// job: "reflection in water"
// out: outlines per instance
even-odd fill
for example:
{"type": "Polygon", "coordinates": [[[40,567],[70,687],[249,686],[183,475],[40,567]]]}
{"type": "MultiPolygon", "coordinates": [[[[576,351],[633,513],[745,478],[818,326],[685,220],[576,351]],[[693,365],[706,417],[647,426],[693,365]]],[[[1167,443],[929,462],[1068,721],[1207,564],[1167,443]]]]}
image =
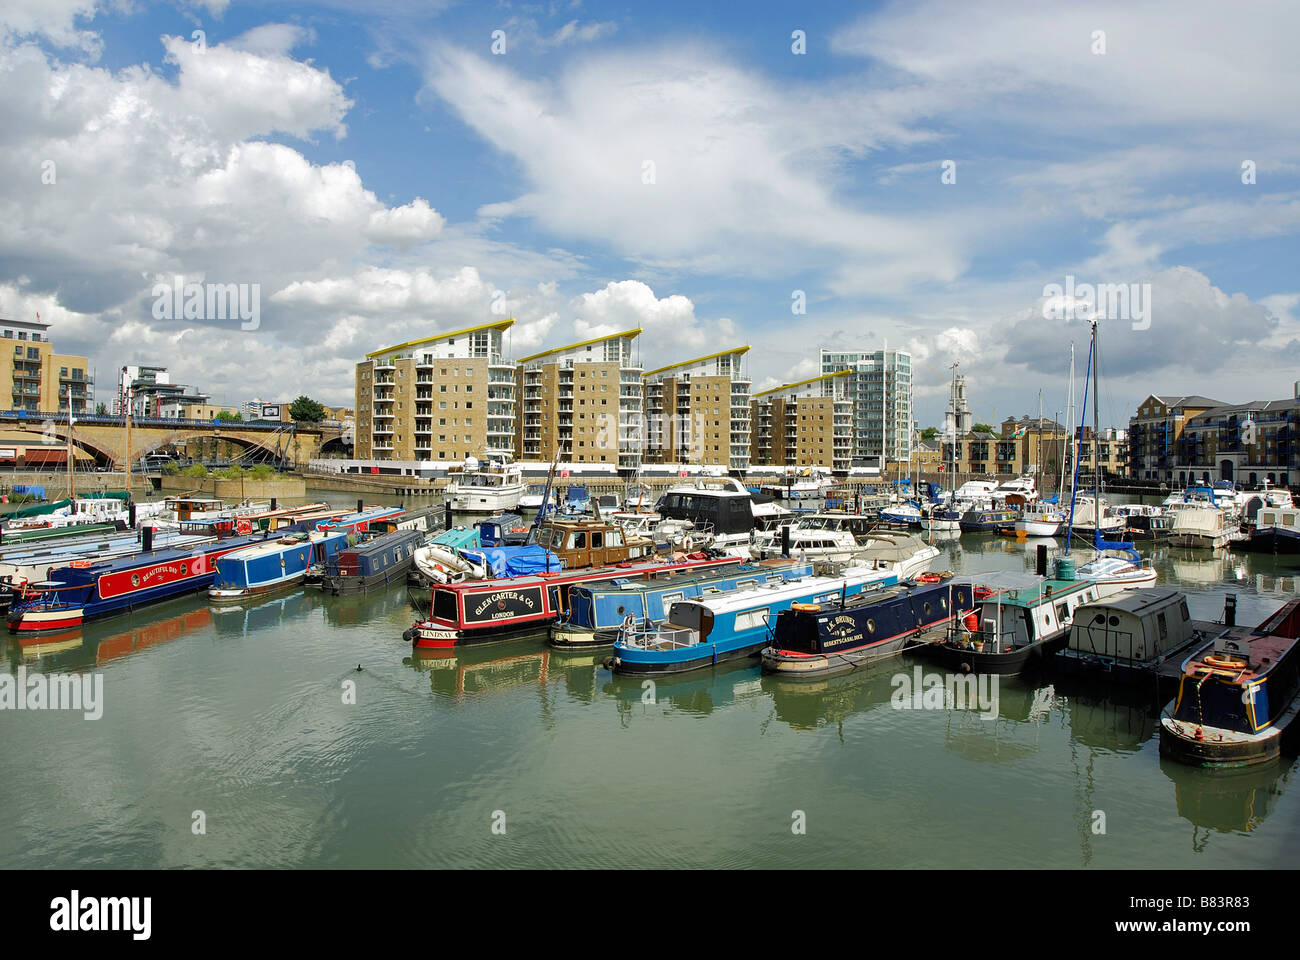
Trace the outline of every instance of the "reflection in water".
{"type": "Polygon", "coordinates": [[[852,714],[869,712],[880,707],[889,708],[892,689],[891,679],[899,672],[899,659],[889,663],[878,663],[851,673],[805,681],[770,675],[761,676],[761,688],[773,701],[775,718],[800,731],[809,731],[834,724],[839,728],[841,743],[843,739],[842,723],[852,714]]]}
{"type": "Polygon", "coordinates": [[[652,705],[666,705],[674,710],[704,717],[717,709],[759,694],[761,690],[760,674],[755,658],[716,665],[710,669],[701,669],[678,675],[657,676],[652,678],[618,675],[604,671],[606,681],[600,689],[607,695],[614,697],[625,726],[638,709],[652,705]]]}
{"type": "Polygon", "coordinates": [[[1116,691],[1112,696],[1100,696],[1083,692],[1086,688],[1073,681],[1063,688],[1069,692],[1067,715],[1072,740],[1079,744],[1092,748],[1124,754],[1136,752],[1157,733],[1159,707],[1138,691],[1116,691]],[[1132,696],[1126,700],[1122,694],[1130,692],[1132,696]]]}
{"type": "Polygon", "coordinates": [[[322,594],[317,590],[308,588],[260,602],[249,601],[232,604],[224,604],[208,608],[218,634],[232,634],[244,635],[281,625],[284,621],[303,617],[322,603],[322,594]]]}
{"type": "Polygon", "coordinates": [[[1282,794],[1295,766],[1293,761],[1285,760],[1279,765],[1270,765],[1264,768],[1233,771],[1206,770],[1162,758],[1159,765],[1161,770],[1173,783],[1178,814],[1193,825],[1192,848],[1197,854],[1205,850],[1213,833],[1250,833],[1267,818],[1275,803],[1282,794]]]}
{"type": "Polygon", "coordinates": [[[491,693],[514,687],[534,685],[544,688],[550,676],[553,653],[548,646],[541,645],[534,639],[456,648],[450,651],[419,651],[404,659],[403,663],[420,672],[428,673],[432,691],[439,696],[460,699],[468,695],[491,693]]]}
{"type": "Polygon", "coordinates": [[[206,606],[193,610],[191,600],[187,598],[170,602],[129,615],[125,623],[120,618],[101,624],[93,623],[70,633],[28,638],[33,642],[10,646],[28,663],[35,662],[37,669],[44,672],[85,669],[107,664],[206,627],[211,623],[211,615],[206,606]]]}

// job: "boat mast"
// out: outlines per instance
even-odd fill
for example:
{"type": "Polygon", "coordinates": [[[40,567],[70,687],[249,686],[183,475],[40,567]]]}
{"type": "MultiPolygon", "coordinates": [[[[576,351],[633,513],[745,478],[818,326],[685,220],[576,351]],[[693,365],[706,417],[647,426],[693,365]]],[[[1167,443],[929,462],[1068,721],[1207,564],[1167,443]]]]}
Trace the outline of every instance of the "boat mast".
{"type": "Polygon", "coordinates": [[[125,415],[124,419],[125,427],[125,486],[128,502],[131,498],[130,485],[130,421],[132,400],[129,382],[125,390],[125,415]]]}
{"type": "Polygon", "coordinates": [[[1099,352],[1097,348],[1097,334],[1098,322],[1095,316],[1092,322],[1092,381],[1094,417],[1094,434],[1091,446],[1094,474],[1094,545],[1099,542],[1102,534],[1102,511],[1100,493],[1099,421],[1098,386],[1099,352]]]}
{"type": "Polygon", "coordinates": [[[68,448],[67,452],[68,462],[69,499],[73,501],[71,512],[75,512],[75,483],[73,461],[73,441],[72,432],[73,422],[71,400],[71,392],[69,387],[68,394],[68,448]]]}

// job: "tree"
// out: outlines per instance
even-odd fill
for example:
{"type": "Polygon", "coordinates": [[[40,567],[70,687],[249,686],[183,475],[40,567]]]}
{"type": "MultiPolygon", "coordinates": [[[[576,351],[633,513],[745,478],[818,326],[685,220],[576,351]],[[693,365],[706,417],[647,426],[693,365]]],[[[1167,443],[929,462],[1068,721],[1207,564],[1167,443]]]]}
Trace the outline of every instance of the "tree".
{"type": "Polygon", "coordinates": [[[223,410],[218,412],[215,419],[219,421],[228,422],[243,422],[242,413],[237,411],[233,412],[223,410]]]}
{"type": "Polygon", "coordinates": [[[97,402],[95,410],[96,415],[102,416],[107,415],[108,411],[107,405],[103,402],[97,402]]]}
{"type": "Polygon", "coordinates": [[[324,420],[326,415],[324,406],[304,395],[301,395],[291,403],[289,411],[292,420],[316,423],[324,420]]]}
{"type": "Polygon", "coordinates": [[[997,433],[991,425],[982,423],[976,423],[973,427],[974,432],[980,432],[997,433]]]}
{"type": "Polygon", "coordinates": [[[939,428],[931,426],[923,429],[920,434],[922,441],[930,442],[936,439],[939,434],[939,428]]]}

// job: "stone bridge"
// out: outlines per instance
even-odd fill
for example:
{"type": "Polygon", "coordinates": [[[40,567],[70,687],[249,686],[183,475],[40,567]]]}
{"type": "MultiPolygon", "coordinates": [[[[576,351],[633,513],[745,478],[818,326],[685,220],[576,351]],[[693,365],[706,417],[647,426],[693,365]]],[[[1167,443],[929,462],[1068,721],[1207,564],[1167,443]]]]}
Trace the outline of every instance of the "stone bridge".
{"type": "MultiPolygon", "coordinates": [[[[193,446],[194,442],[229,444],[241,454],[251,454],[257,459],[287,458],[301,463],[340,447],[342,440],[342,426],[299,422],[265,423],[218,422],[132,418],[130,433],[131,454],[133,460],[170,445],[193,446]]],[[[103,466],[121,469],[125,454],[126,436],[125,425],[121,417],[86,415],[73,418],[73,442],[103,466]]],[[[65,413],[62,422],[53,416],[0,414],[0,428],[32,435],[32,443],[67,442],[68,426],[65,413]]]]}

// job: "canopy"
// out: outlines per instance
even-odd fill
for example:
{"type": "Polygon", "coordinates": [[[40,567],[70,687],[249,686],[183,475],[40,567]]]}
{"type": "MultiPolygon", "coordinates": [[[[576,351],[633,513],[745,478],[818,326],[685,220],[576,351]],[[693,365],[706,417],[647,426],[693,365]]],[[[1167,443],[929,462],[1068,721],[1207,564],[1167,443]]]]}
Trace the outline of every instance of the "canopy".
{"type": "Polygon", "coordinates": [[[548,571],[554,572],[563,569],[563,564],[558,556],[537,545],[487,548],[480,550],[462,550],[461,554],[470,559],[484,562],[494,578],[518,576],[548,571]]]}

